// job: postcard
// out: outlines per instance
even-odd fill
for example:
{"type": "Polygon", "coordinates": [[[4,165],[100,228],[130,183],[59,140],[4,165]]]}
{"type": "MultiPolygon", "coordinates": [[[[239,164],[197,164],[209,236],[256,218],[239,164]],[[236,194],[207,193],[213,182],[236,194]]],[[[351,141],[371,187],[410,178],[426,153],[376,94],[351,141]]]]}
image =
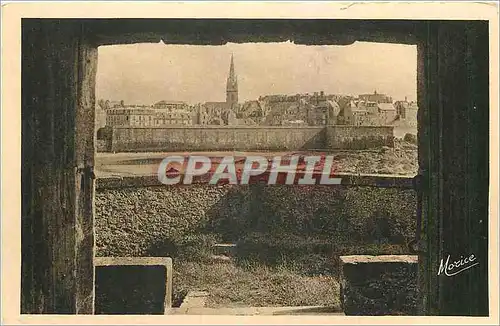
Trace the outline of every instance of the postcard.
{"type": "Polygon", "coordinates": [[[194,2],[40,2],[2,4],[2,316],[5,324],[357,324],[498,323],[498,2],[194,2]]]}

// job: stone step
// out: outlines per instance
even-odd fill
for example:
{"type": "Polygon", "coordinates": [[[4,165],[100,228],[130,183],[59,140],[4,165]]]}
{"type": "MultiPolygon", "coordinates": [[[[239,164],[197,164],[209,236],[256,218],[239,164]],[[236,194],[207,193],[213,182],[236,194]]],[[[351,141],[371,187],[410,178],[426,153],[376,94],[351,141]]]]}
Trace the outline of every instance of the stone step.
{"type": "Polygon", "coordinates": [[[198,308],[204,308],[207,302],[209,295],[209,293],[205,291],[190,291],[185,297],[182,303],[179,308],[174,308],[178,310],[172,310],[171,309],[171,313],[175,311],[177,311],[177,314],[181,314],[186,313],[189,309],[198,308]]]}
{"type": "Polygon", "coordinates": [[[248,307],[226,308],[223,307],[219,308],[210,308],[206,307],[200,308],[193,307],[182,311],[178,308],[172,309],[172,314],[199,315],[228,315],[247,316],[258,315],[262,316],[281,315],[306,315],[321,316],[325,315],[332,316],[344,316],[344,312],[340,312],[328,307],[318,306],[290,306],[286,307],[248,307]]]}
{"type": "Polygon", "coordinates": [[[210,262],[213,263],[232,263],[233,261],[231,257],[230,256],[222,255],[212,255],[210,258],[210,262]]]}
{"type": "Polygon", "coordinates": [[[213,251],[215,255],[219,255],[234,256],[236,253],[236,244],[232,243],[219,243],[221,244],[217,244],[213,245],[213,251]]]}

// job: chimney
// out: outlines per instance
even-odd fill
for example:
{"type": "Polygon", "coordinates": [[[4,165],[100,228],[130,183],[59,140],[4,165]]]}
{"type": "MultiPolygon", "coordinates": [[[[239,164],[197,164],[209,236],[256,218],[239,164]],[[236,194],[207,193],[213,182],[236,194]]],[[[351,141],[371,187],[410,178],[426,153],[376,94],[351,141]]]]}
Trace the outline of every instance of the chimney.
{"type": "Polygon", "coordinates": [[[407,102],[407,96],[405,96],[405,102],[407,102]]]}

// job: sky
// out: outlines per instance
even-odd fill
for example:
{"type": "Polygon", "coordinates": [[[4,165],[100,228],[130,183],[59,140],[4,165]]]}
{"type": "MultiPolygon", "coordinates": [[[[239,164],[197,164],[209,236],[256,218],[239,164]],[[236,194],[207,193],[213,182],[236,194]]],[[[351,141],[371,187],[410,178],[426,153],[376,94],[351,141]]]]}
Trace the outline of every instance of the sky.
{"type": "Polygon", "coordinates": [[[250,43],[238,44],[230,43],[220,46],[178,45],[167,45],[161,42],[105,46],[99,46],[96,91],[98,99],[121,100],[128,104],[152,104],[161,100],[185,101],[191,104],[213,101],[225,101],[225,90],[231,55],[233,54],[239,89],[239,101],[256,100],[260,95],[310,93],[323,91],[328,94],[339,94],[354,95],[377,92],[392,96],[394,100],[416,100],[417,49],[415,45],[411,45],[359,42],[346,46],[315,46],[297,45],[290,42],[276,43],[250,43]]]}

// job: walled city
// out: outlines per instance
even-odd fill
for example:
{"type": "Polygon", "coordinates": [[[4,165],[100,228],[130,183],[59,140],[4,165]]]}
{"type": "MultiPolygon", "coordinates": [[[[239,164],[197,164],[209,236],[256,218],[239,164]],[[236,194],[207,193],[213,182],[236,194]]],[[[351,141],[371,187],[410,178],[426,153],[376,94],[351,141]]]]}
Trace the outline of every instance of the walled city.
{"type": "Polygon", "coordinates": [[[101,257],[169,257],[173,259],[172,305],[181,311],[208,312],[201,309],[250,309],[243,314],[255,314],[270,307],[322,306],[329,313],[362,314],[416,314],[416,292],[415,261],[407,245],[415,233],[416,198],[411,183],[411,176],[417,172],[416,140],[417,104],[406,99],[394,101],[391,96],[376,92],[354,96],[325,94],[322,90],[313,94],[267,95],[240,103],[234,60],[232,56],[226,86],[226,101],[192,104],[182,101],[165,100],[145,105],[132,105],[121,101],[99,100],[96,109],[97,150],[96,227],[96,256],[101,257]],[[201,182],[188,185],[164,185],[158,179],[158,167],[167,154],[184,155],[188,152],[218,160],[229,152],[244,157],[250,153],[267,156],[299,153],[306,155],[332,154],[334,167],[341,181],[336,185],[289,185],[237,184],[212,185],[201,182]],[[359,267],[344,255],[375,255],[380,257],[381,272],[359,267]],[[382,298],[396,298],[389,303],[384,299],[372,301],[372,291],[382,298]],[[355,281],[362,274],[363,282],[355,281]]]}

